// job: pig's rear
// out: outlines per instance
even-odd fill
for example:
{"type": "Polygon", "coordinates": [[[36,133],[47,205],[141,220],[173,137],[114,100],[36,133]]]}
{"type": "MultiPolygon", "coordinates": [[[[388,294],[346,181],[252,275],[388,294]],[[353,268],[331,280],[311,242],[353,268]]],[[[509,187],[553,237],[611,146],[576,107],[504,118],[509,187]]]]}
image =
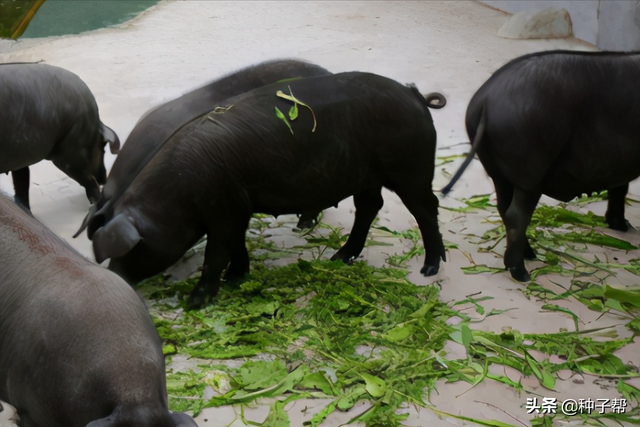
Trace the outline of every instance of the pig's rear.
{"type": "Polygon", "coordinates": [[[142,300],[122,279],[84,259],[36,220],[30,217],[0,194],[0,315],[0,398],[14,405],[25,419],[39,427],[84,427],[93,421],[105,419],[89,425],[93,427],[124,425],[144,427],[177,426],[167,408],[164,363],[160,340],[142,300]]]}

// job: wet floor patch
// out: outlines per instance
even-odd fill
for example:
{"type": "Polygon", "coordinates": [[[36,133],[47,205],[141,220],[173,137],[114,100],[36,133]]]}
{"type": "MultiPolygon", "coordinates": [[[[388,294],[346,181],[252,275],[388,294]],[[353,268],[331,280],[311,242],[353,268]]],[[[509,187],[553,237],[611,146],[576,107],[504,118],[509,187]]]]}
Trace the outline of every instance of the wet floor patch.
{"type": "Polygon", "coordinates": [[[47,0],[42,5],[21,38],[34,38],[77,34],[126,22],[145,10],[159,2],[159,0],[136,0],[132,1],[112,0],[87,0],[83,1],[71,0],[47,0]]]}

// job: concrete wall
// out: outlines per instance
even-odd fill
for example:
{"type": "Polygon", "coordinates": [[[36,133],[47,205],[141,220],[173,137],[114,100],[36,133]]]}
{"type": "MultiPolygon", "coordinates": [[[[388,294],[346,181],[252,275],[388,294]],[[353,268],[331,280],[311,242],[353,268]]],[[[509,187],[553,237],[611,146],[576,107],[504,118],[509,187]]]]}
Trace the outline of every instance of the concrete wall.
{"type": "Polygon", "coordinates": [[[640,50],[640,1],[621,1],[601,0],[599,6],[599,28],[596,46],[603,50],[620,50],[624,51],[635,50],[640,50]]]}
{"type": "Polygon", "coordinates": [[[479,0],[483,3],[500,10],[515,14],[522,11],[535,9],[539,10],[552,6],[564,8],[569,12],[572,20],[574,35],[579,38],[595,45],[600,49],[621,51],[640,50],[640,0],[559,0],[555,1],[543,0],[479,0]]]}

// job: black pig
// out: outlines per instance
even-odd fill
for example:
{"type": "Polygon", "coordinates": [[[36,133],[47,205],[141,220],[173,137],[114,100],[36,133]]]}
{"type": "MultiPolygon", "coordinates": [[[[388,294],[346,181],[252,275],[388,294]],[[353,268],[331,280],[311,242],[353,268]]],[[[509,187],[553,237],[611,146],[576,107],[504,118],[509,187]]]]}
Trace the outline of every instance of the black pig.
{"type": "Polygon", "coordinates": [[[416,89],[373,74],[353,72],[277,83],[262,87],[224,102],[212,113],[182,128],[149,163],[114,206],[114,218],[95,232],[92,245],[98,262],[111,258],[109,268],[132,283],[164,270],[174,263],[205,233],[208,237],[202,275],[189,300],[190,307],[199,307],[218,292],[222,270],[230,263],[226,278],[241,276],[249,271],[249,260],[245,244],[245,233],[252,213],[259,212],[275,215],[323,210],[352,195],[357,211],[354,225],[348,241],[332,258],[348,262],[361,253],[371,224],[383,204],[381,190],[383,186],[396,192],[418,222],[425,244],[426,258],[421,272],[427,276],[436,274],[445,252],[438,226],[438,200],[432,191],[436,142],[436,134],[428,107],[435,98],[442,106],[443,96],[430,94],[427,101],[416,89]],[[287,118],[295,103],[276,94],[295,96],[298,113],[297,120],[287,118]],[[279,119],[276,109],[283,114],[279,119]]]}
{"type": "Polygon", "coordinates": [[[120,144],[117,136],[112,130],[101,123],[95,98],[87,86],[77,75],[58,67],[35,63],[0,64],[0,173],[12,173],[15,190],[15,201],[29,212],[29,166],[45,159],[50,160],[61,170],[84,187],[90,201],[95,201],[100,193],[99,184],[106,183],[106,173],[103,160],[104,146],[109,143],[112,153],[117,154],[120,144]]]}
{"type": "Polygon", "coordinates": [[[626,231],[628,227],[624,215],[624,205],[629,182],[640,176],[640,53],[552,51],[526,55],[510,62],[495,72],[470,100],[466,115],[466,127],[473,144],[470,154],[449,184],[442,191],[447,194],[476,153],[495,186],[499,212],[507,229],[507,247],[503,261],[513,278],[520,281],[528,281],[530,277],[524,265],[524,258],[535,258],[535,254],[528,242],[525,234],[538,201],[543,194],[565,202],[583,194],[608,190],[609,199],[606,219],[611,229],[626,231]]]}

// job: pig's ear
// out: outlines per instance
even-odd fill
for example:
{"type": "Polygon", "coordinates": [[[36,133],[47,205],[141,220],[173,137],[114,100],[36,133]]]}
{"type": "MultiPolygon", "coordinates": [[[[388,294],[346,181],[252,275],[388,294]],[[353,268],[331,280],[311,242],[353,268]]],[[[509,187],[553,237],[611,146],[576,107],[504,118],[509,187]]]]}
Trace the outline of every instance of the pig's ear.
{"type": "Polygon", "coordinates": [[[103,137],[105,143],[109,143],[111,154],[118,154],[120,147],[120,142],[118,137],[116,133],[112,129],[101,123],[101,133],[103,137]]]}
{"type": "Polygon", "coordinates": [[[142,239],[137,229],[129,217],[123,214],[120,214],[115,217],[107,224],[96,231],[93,237],[93,247],[96,260],[99,264],[109,258],[117,258],[125,255],[142,239]]]}

